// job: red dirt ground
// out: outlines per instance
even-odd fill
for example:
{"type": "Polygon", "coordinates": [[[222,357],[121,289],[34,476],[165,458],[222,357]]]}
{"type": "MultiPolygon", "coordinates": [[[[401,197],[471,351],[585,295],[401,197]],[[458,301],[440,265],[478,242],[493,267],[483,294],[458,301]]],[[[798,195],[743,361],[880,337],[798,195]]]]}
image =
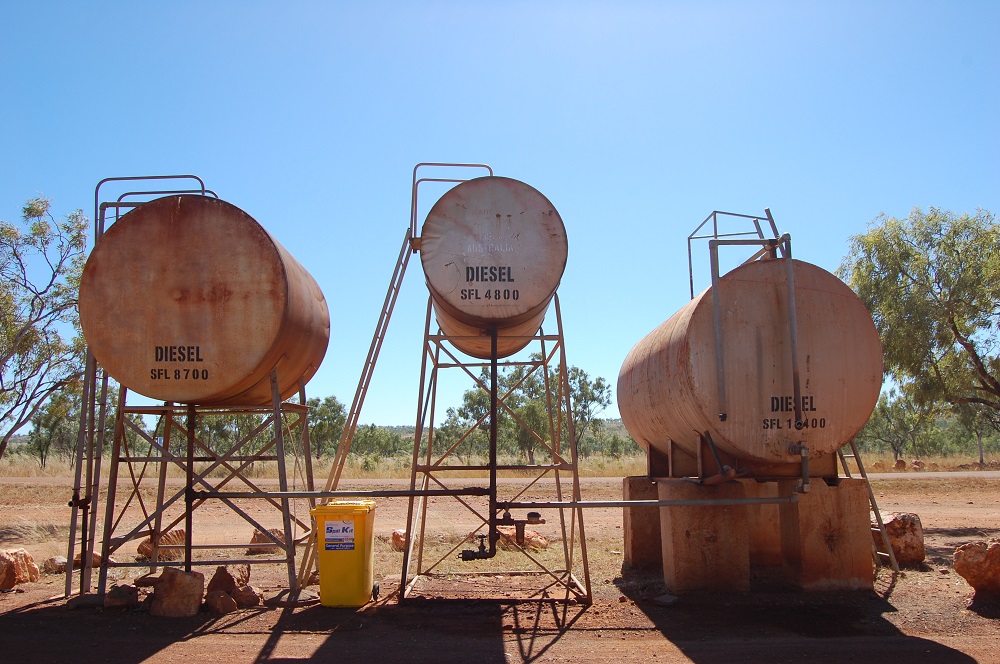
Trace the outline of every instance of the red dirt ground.
{"type": "MultiPolygon", "coordinates": [[[[915,511],[922,520],[928,557],[924,565],[895,577],[881,572],[873,592],[817,593],[712,593],[685,595],[673,606],[658,606],[652,599],[666,591],[657,575],[621,569],[621,509],[589,510],[585,516],[594,598],[592,606],[552,601],[437,599],[433,595],[398,604],[394,593],[402,558],[387,546],[390,532],[405,525],[405,501],[381,500],[376,513],[374,564],[383,589],[381,599],[360,609],[335,609],[319,606],[251,609],[220,616],[204,612],[186,619],[158,619],[141,610],[121,612],[89,608],[71,609],[62,595],[65,577],[44,575],[41,580],[0,596],[0,650],[3,662],[127,662],[196,660],[218,662],[291,662],[303,660],[417,662],[619,661],[668,662],[796,662],[818,660],[837,662],[1000,662],[1000,604],[982,603],[970,607],[974,592],[952,568],[952,551],[962,543],[1000,535],[1000,473],[879,476],[873,482],[882,511],[915,511]]],[[[38,560],[65,551],[68,491],[64,481],[2,478],[0,482],[0,548],[27,548],[38,560]]],[[[287,586],[287,571],[282,565],[257,565],[250,582],[273,596],[287,586]]],[[[584,480],[584,500],[620,497],[621,479],[584,480]]],[[[232,520],[205,511],[206,528],[224,532],[232,520]]],[[[431,527],[444,531],[454,515],[442,504],[431,527]]]]}

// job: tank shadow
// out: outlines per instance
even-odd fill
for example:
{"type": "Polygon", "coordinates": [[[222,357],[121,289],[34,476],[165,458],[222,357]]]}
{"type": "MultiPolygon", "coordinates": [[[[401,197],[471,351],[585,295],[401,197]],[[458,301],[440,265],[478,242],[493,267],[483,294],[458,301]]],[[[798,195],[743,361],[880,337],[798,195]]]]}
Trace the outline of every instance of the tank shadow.
{"type": "Polygon", "coordinates": [[[615,582],[621,592],[641,610],[664,636],[694,662],[715,662],[727,652],[740,654],[734,661],[778,663],[812,657],[826,661],[899,661],[907,653],[920,662],[974,662],[973,658],[936,642],[904,634],[884,616],[897,611],[885,596],[869,591],[807,592],[785,590],[738,592],[699,592],[672,597],[657,572],[625,569],[615,582]]]}

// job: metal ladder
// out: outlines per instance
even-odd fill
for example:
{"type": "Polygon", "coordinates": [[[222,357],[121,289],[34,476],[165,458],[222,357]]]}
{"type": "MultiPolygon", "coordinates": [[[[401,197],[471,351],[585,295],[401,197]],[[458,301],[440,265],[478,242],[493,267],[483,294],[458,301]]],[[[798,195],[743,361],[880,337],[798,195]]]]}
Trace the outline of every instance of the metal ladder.
{"type": "MultiPolygon", "coordinates": [[[[407,229],[396,265],[362,372],[361,378],[338,443],[338,448],[327,481],[323,490],[328,492],[338,489],[339,482],[357,426],[362,408],[388,327],[392,312],[399,294],[411,252],[411,231],[407,229]]],[[[305,547],[299,570],[299,583],[305,585],[311,573],[315,559],[315,541],[310,537],[305,547]]]]}
{"type": "Polygon", "coordinates": [[[412,249],[411,244],[411,231],[407,229],[376,328],[353,402],[346,418],[329,478],[324,491],[336,490],[357,426],[362,408],[388,327],[392,312],[399,294],[405,272],[412,249]]]}
{"type": "Polygon", "coordinates": [[[878,533],[883,547],[880,549],[874,537],[871,539],[873,556],[876,567],[883,566],[888,566],[894,574],[899,573],[899,566],[891,546],[888,535],[869,480],[853,438],[848,443],[837,451],[846,476],[850,479],[852,475],[847,459],[853,459],[857,467],[857,471],[864,481],[868,492],[870,507],[875,516],[877,525],[871,527],[872,534],[878,533]],[[850,447],[850,454],[844,451],[846,447],[850,447]]]}

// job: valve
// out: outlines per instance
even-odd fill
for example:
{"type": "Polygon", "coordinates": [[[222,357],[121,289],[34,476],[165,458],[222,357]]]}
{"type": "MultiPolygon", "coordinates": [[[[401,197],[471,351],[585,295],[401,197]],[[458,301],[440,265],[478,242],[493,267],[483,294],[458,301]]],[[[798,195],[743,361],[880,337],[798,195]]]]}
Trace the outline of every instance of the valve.
{"type": "Polygon", "coordinates": [[[460,557],[462,561],[469,561],[488,558],[487,548],[485,542],[487,535],[485,534],[478,534],[479,543],[478,550],[462,550],[460,557]]]}

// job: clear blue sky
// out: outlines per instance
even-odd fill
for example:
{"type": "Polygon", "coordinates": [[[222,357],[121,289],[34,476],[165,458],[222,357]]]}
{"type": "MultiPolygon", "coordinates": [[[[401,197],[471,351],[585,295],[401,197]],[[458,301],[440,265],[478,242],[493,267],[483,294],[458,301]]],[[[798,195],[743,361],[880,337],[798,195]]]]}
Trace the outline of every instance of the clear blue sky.
{"type": "MultiPolygon", "coordinates": [[[[299,2],[34,2],[6,2],[0,23],[1,218],[15,222],[27,197],[50,196],[59,215],[79,207],[92,216],[94,185],[105,176],[195,173],[222,197],[252,214],[316,277],[331,307],[332,339],[323,366],[308,388],[311,396],[333,395],[350,404],[409,218],[411,169],[420,161],[486,162],[500,175],[527,181],[553,201],[568,228],[569,260],[560,290],[569,362],[614,383],[629,348],[688,300],[686,235],[714,209],[755,214],[770,206],[781,230],[791,233],[797,256],[833,271],[847,251],[848,240],[881,213],[905,217],[914,206],[1000,212],[1000,46],[1000,2],[299,2]]],[[[421,340],[427,295],[418,261],[413,261],[361,420],[383,424],[412,424],[415,419],[421,340]]],[[[428,207],[441,192],[421,190],[428,207]]],[[[603,415],[618,417],[615,404],[603,415]]]]}

